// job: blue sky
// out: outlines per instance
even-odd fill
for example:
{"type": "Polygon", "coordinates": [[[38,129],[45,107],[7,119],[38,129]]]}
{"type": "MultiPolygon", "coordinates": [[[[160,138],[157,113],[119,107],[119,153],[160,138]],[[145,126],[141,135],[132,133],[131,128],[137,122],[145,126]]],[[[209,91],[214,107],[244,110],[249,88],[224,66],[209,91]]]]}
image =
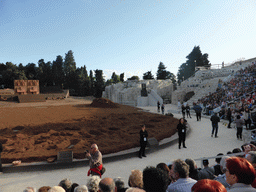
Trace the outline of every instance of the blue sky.
{"type": "Polygon", "coordinates": [[[155,75],[159,62],[162,61],[169,71],[176,75],[180,65],[186,61],[186,57],[192,50],[194,46],[200,46],[202,53],[209,53],[209,59],[212,64],[230,63],[241,58],[249,59],[255,57],[256,41],[256,0],[150,0],[0,0],[0,63],[12,62],[17,65],[21,62],[24,66],[29,63],[36,63],[43,58],[45,62],[55,60],[57,55],[65,56],[69,49],[73,51],[77,67],[85,65],[88,70],[102,69],[106,79],[110,78],[113,71],[119,74],[124,72],[126,78],[136,75],[141,77],[144,72],[151,71],[155,75]]]}

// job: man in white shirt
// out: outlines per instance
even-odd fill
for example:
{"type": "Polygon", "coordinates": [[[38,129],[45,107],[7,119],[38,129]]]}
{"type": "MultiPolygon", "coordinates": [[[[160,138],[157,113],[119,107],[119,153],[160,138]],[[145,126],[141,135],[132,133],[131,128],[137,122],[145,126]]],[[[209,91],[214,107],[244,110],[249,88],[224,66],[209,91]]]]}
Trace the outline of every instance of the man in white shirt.
{"type": "Polygon", "coordinates": [[[171,169],[170,174],[176,181],[176,182],[170,184],[167,189],[167,192],[178,192],[176,191],[183,192],[191,192],[191,189],[192,187],[197,181],[189,177],[189,166],[183,161],[179,159],[178,159],[174,161],[171,169]]]}

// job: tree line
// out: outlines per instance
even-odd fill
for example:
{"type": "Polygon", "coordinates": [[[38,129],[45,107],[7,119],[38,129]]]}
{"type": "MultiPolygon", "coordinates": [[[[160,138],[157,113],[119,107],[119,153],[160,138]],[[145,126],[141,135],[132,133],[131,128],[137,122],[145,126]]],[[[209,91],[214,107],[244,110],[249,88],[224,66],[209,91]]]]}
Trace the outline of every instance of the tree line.
{"type": "Polygon", "coordinates": [[[38,79],[40,88],[45,87],[53,86],[57,86],[63,89],[70,89],[70,95],[83,96],[90,96],[101,97],[105,86],[102,70],[97,69],[88,73],[85,65],[77,68],[74,58],[72,49],[65,54],[65,59],[59,54],[53,62],[45,62],[43,58],[38,61],[38,66],[34,63],[29,63],[23,67],[23,64],[16,65],[11,62],[0,63],[0,85],[7,88],[14,88],[14,80],[31,80],[38,79]]]}
{"type": "MultiPolygon", "coordinates": [[[[0,63],[0,85],[6,88],[14,88],[14,80],[31,80],[38,79],[40,88],[51,86],[57,86],[63,89],[70,89],[70,95],[83,96],[90,96],[101,97],[106,86],[124,81],[124,72],[119,75],[113,72],[111,78],[106,81],[103,76],[103,71],[98,69],[94,70],[95,71],[90,70],[88,75],[88,73],[85,65],[77,68],[76,65],[72,50],[69,50],[65,55],[65,59],[59,54],[54,61],[45,62],[44,59],[40,59],[37,64],[33,63],[29,63],[25,66],[22,64],[16,65],[11,62],[0,63]]],[[[202,54],[199,46],[195,46],[190,54],[186,57],[187,61],[180,66],[178,72],[177,77],[169,71],[167,71],[165,65],[160,61],[156,75],[156,80],[163,80],[170,79],[175,87],[177,82],[179,83],[193,75],[195,72],[196,66],[209,66],[211,65],[208,59],[208,53],[202,54]]],[[[143,74],[143,80],[153,80],[155,78],[151,71],[148,71],[143,74]]],[[[139,76],[132,76],[126,80],[139,80],[139,76]]]]}

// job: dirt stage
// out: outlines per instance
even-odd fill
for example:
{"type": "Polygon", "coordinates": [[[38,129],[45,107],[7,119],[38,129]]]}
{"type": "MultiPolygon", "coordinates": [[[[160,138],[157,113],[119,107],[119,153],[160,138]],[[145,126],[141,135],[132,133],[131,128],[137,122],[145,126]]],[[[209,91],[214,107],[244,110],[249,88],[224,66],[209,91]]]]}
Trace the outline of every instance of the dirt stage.
{"type": "Polygon", "coordinates": [[[91,143],[97,143],[102,153],[107,154],[139,146],[139,132],[143,124],[145,124],[150,137],[155,137],[158,141],[171,136],[175,133],[178,120],[171,117],[144,112],[138,108],[120,105],[107,100],[95,100],[92,104],[92,100],[69,98],[61,101],[47,101],[43,103],[22,103],[0,102],[0,141],[3,145],[2,160],[3,163],[9,163],[15,160],[20,160],[24,162],[44,161],[51,157],[56,157],[58,151],[65,150],[73,150],[74,154],[74,158],[80,159],[85,157],[83,151],[90,148],[91,143]]]}

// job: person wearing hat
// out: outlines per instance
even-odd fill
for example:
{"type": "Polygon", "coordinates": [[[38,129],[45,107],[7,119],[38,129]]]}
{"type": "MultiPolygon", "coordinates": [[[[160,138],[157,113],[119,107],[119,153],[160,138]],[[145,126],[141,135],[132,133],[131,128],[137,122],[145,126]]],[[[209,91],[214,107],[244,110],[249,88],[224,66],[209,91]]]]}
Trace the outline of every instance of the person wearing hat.
{"type": "Polygon", "coordinates": [[[215,138],[219,137],[217,136],[218,132],[218,122],[220,122],[220,119],[217,115],[217,113],[214,113],[213,117],[212,115],[210,119],[212,122],[212,132],[211,137],[213,137],[215,131],[215,138]]]}
{"type": "Polygon", "coordinates": [[[217,177],[214,175],[214,168],[210,167],[209,168],[209,163],[208,159],[204,159],[203,162],[204,169],[203,167],[202,171],[201,169],[199,173],[200,177],[200,181],[202,179],[213,179],[217,177]]]}

